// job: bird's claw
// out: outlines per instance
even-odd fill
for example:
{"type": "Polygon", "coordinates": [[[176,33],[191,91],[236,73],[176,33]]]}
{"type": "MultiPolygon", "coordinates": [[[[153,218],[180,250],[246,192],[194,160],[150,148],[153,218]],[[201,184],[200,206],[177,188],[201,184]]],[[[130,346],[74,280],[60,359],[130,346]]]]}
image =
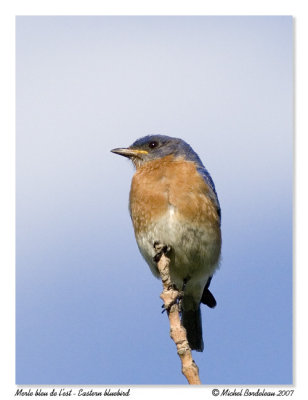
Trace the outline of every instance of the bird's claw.
{"type": "Polygon", "coordinates": [[[164,253],[165,255],[171,251],[171,247],[167,245],[165,245],[157,241],[155,241],[153,246],[155,250],[156,253],[153,259],[157,264],[164,253]]]}
{"type": "Polygon", "coordinates": [[[173,301],[172,301],[167,305],[163,304],[162,306],[163,310],[162,312],[163,314],[166,310],[169,313],[171,309],[171,308],[174,304],[178,304],[179,310],[180,313],[181,311],[182,305],[181,307],[183,296],[184,298],[184,293],[183,291],[179,291],[178,294],[173,301]]]}

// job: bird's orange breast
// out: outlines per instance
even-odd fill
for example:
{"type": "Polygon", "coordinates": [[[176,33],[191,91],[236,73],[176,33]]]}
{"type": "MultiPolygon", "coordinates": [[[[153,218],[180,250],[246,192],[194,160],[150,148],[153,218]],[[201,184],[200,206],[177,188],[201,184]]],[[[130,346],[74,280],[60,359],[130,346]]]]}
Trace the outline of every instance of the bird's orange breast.
{"type": "Polygon", "coordinates": [[[179,158],[175,159],[172,155],[148,162],[138,168],[132,180],[130,195],[130,211],[135,231],[136,234],[147,231],[148,227],[159,218],[163,217],[172,207],[178,218],[184,221],[189,221],[193,224],[211,226],[211,228],[220,231],[219,226],[219,218],[216,207],[211,200],[209,195],[210,189],[200,174],[196,171],[196,163],[179,158]]]}

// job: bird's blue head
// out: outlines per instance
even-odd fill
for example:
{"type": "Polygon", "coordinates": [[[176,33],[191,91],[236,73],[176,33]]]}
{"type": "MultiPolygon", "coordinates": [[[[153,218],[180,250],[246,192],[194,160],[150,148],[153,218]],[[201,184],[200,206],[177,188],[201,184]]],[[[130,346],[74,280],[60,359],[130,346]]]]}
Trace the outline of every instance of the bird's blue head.
{"type": "Polygon", "coordinates": [[[163,135],[149,135],[136,140],[133,144],[127,148],[121,148],[110,150],[114,153],[122,155],[131,159],[134,164],[137,168],[141,166],[146,162],[155,160],[172,154],[175,158],[181,157],[189,161],[193,161],[199,166],[204,167],[198,155],[193,150],[190,145],[185,142],[184,140],[163,135]]]}

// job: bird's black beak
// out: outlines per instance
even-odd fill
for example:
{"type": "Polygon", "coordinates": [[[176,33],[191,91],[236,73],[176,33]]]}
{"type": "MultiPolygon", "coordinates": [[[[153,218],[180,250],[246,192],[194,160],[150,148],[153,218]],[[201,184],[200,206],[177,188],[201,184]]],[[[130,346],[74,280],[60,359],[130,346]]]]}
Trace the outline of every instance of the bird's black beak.
{"type": "Polygon", "coordinates": [[[134,149],[128,148],[115,148],[117,149],[112,149],[111,152],[120,155],[130,158],[135,157],[139,157],[143,154],[147,154],[149,153],[145,150],[134,149]]]}

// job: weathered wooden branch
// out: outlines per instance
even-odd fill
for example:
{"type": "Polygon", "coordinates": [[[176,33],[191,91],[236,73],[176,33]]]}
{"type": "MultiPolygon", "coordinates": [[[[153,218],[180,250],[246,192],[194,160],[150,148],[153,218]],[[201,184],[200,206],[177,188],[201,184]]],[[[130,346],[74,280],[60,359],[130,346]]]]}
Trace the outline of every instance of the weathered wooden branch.
{"type": "Polygon", "coordinates": [[[181,323],[179,311],[179,306],[177,300],[179,297],[179,292],[172,283],[170,276],[169,269],[170,259],[163,253],[157,262],[157,266],[162,280],[163,287],[163,291],[160,296],[164,303],[165,308],[168,312],[168,316],[170,324],[170,335],[176,345],[178,354],[181,360],[182,368],[182,372],[187,379],[189,384],[201,384],[200,380],[198,367],[192,357],[191,350],[187,338],[185,329],[181,323]]]}

